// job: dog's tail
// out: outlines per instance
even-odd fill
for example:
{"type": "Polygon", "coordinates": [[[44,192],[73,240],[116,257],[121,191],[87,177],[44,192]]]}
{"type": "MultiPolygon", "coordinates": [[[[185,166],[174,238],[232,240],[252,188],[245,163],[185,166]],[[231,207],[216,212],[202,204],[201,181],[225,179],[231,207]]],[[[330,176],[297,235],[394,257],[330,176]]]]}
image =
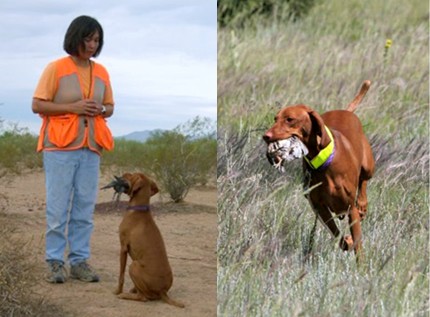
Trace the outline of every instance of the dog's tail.
{"type": "Polygon", "coordinates": [[[369,88],[371,83],[369,80],[365,80],[363,83],[359,92],[352,102],[349,104],[346,110],[352,112],[354,112],[359,104],[362,100],[366,94],[369,88]]]}
{"type": "Polygon", "coordinates": [[[161,293],[163,294],[160,294],[161,299],[168,304],[178,307],[183,308],[186,306],[183,303],[179,302],[178,302],[170,298],[166,293],[161,293]]]}

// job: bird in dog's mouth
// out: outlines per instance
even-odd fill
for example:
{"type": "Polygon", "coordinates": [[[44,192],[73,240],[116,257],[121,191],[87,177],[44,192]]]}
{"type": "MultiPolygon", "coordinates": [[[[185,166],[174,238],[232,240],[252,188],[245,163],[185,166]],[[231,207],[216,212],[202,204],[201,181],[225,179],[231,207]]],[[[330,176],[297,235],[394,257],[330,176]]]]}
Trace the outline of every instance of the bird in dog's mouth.
{"type": "Polygon", "coordinates": [[[102,190],[110,188],[113,188],[115,192],[114,193],[113,199],[114,201],[116,197],[116,201],[119,202],[120,197],[122,193],[124,193],[128,191],[130,187],[129,183],[124,179],[120,177],[116,176],[114,176],[115,179],[107,185],[101,188],[102,190]]]}
{"type": "Polygon", "coordinates": [[[301,141],[298,137],[294,136],[287,139],[280,140],[272,142],[268,144],[267,149],[266,155],[271,165],[275,167],[279,172],[285,172],[285,169],[283,165],[284,161],[291,161],[295,159],[301,158],[308,154],[308,149],[301,141]]]}

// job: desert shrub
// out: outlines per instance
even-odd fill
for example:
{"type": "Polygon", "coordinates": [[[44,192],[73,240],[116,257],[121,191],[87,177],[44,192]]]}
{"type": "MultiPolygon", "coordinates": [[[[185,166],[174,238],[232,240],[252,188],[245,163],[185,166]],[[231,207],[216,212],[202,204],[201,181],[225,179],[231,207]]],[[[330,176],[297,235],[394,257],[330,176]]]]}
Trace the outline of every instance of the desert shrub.
{"type": "Polygon", "coordinates": [[[12,237],[16,227],[17,220],[10,217],[1,211],[2,201],[0,201],[0,222],[2,225],[0,231],[0,316],[21,317],[27,316],[36,317],[72,316],[67,312],[63,311],[60,307],[53,305],[46,301],[43,297],[33,294],[31,288],[35,286],[38,282],[36,279],[37,274],[34,274],[34,260],[31,256],[31,246],[28,242],[18,239],[12,237]]]}
{"type": "Polygon", "coordinates": [[[186,138],[182,134],[172,131],[167,131],[163,132],[157,133],[145,143],[147,146],[151,147],[152,165],[152,171],[162,186],[169,194],[172,200],[176,202],[182,200],[186,195],[196,176],[196,170],[188,169],[188,165],[191,154],[192,156],[190,145],[186,142],[186,138]]]}
{"type": "Polygon", "coordinates": [[[130,168],[140,169],[147,168],[146,162],[148,162],[148,155],[149,149],[143,145],[145,144],[138,141],[119,139],[115,139],[115,145],[114,150],[109,152],[105,151],[102,156],[101,163],[101,167],[104,171],[113,169],[113,172],[117,173],[121,173],[124,171],[129,171],[130,168]]]}
{"type": "Polygon", "coordinates": [[[208,138],[193,140],[176,131],[165,131],[156,133],[143,144],[149,149],[151,162],[148,162],[152,172],[165,191],[167,191],[174,202],[182,201],[188,193],[189,189],[203,179],[207,179],[210,169],[216,165],[216,140],[208,138]]]}
{"type": "Polygon", "coordinates": [[[198,172],[195,179],[195,184],[207,185],[211,178],[215,178],[215,171],[217,159],[217,143],[216,139],[209,137],[205,137],[192,141],[192,145],[195,149],[195,161],[191,162],[193,166],[198,172]]]}
{"type": "Polygon", "coordinates": [[[14,127],[2,132],[0,135],[0,167],[3,173],[7,172],[18,173],[23,169],[28,168],[42,167],[42,156],[36,152],[37,141],[37,137],[29,133],[27,130],[14,127]]]}
{"type": "Polygon", "coordinates": [[[203,118],[198,116],[193,119],[183,124],[174,129],[187,138],[188,142],[192,143],[195,153],[195,159],[192,165],[198,172],[196,178],[196,184],[206,185],[210,179],[211,175],[215,173],[215,169],[217,162],[217,149],[216,134],[217,128],[216,123],[208,118],[203,118]]]}

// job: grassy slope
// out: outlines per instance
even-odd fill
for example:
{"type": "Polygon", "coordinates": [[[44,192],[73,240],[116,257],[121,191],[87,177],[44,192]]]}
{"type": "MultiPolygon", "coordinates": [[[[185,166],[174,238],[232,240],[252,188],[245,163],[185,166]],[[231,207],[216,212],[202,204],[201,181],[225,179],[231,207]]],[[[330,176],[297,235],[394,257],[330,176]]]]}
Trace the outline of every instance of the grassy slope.
{"type": "MultiPolygon", "coordinates": [[[[218,316],[427,316],[429,311],[428,254],[429,229],[428,206],[429,155],[428,128],[429,77],[428,46],[428,3],[421,1],[378,0],[371,2],[334,0],[325,2],[314,8],[307,18],[295,24],[274,23],[244,30],[218,30],[218,191],[219,195],[218,284],[218,316]],[[280,175],[266,163],[261,135],[272,122],[274,114],[281,105],[302,102],[320,111],[345,107],[355,95],[364,79],[370,79],[373,85],[357,112],[371,141],[377,161],[377,171],[368,188],[369,202],[369,217],[363,222],[365,265],[358,271],[353,254],[341,252],[326,229],[318,225],[314,251],[309,261],[303,262],[303,252],[315,217],[302,195],[300,162],[292,162],[284,175],[280,175]],[[388,37],[394,42],[385,56],[384,46],[388,37]]],[[[339,223],[344,231],[348,231],[345,221],[339,223]]]]}

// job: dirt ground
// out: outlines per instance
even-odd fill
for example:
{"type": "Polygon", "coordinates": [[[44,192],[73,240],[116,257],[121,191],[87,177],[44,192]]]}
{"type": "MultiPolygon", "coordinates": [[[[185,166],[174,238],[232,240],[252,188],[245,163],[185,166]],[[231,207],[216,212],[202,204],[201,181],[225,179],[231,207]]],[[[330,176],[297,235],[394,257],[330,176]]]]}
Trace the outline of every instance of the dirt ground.
{"type": "MultiPolygon", "coordinates": [[[[95,226],[91,244],[92,256],[89,262],[97,271],[102,279],[99,283],[85,283],[70,279],[64,284],[50,284],[43,281],[45,266],[44,255],[45,205],[44,173],[40,171],[24,174],[4,181],[0,185],[0,192],[6,200],[6,211],[20,222],[16,233],[23,240],[30,244],[36,258],[34,271],[42,281],[33,287],[35,292],[41,295],[48,301],[63,307],[77,316],[132,317],[137,316],[182,317],[180,316],[195,317],[216,316],[216,280],[217,268],[216,255],[217,221],[216,207],[217,197],[215,188],[199,188],[191,190],[183,203],[177,204],[169,203],[167,197],[157,195],[152,198],[153,214],[163,236],[174,277],[173,285],[169,293],[170,297],[187,305],[182,309],[167,304],[161,301],[137,302],[117,299],[113,292],[116,288],[119,269],[119,248],[118,227],[122,218],[122,208],[127,198],[123,195],[121,205],[116,209],[112,202],[113,190],[100,191],[94,219],[95,226]]],[[[110,182],[111,175],[103,175],[100,179],[100,187],[110,182]]],[[[131,289],[132,285],[127,272],[125,286],[125,290],[131,289]]]]}

